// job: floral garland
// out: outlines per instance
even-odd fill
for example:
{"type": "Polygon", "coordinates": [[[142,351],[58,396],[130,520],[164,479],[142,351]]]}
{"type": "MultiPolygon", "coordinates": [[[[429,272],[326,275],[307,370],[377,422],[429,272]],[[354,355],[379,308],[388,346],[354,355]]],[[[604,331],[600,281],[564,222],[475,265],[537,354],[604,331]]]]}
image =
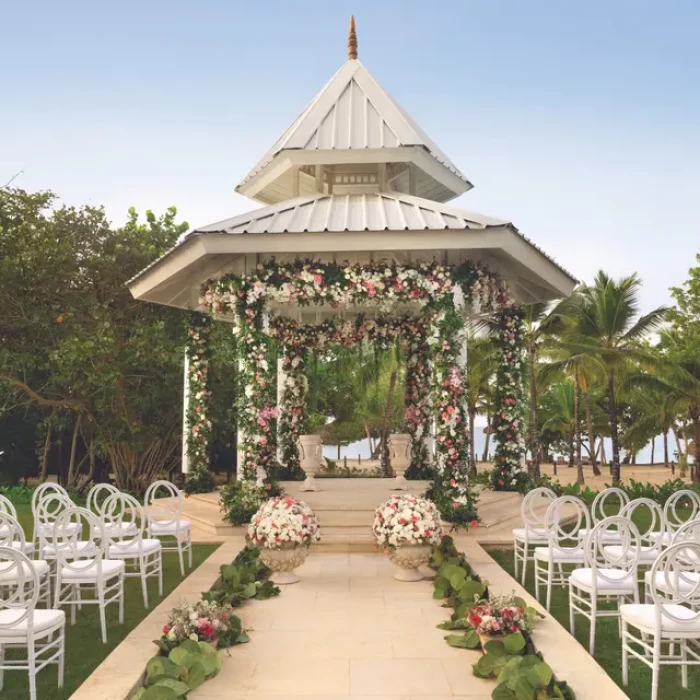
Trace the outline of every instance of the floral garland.
{"type": "Polygon", "coordinates": [[[496,380],[495,402],[492,426],[497,445],[494,457],[494,468],[492,472],[492,482],[495,490],[516,490],[525,473],[522,468],[523,445],[521,435],[524,376],[524,354],[525,346],[523,312],[515,307],[509,307],[503,309],[497,316],[498,337],[497,341],[499,358],[496,380]]]}
{"type": "Polygon", "coordinates": [[[407,431],[411,436],[411,463],[409,471],[414,478],[429,478],[433,475],[430,466],[430,457],[425,438],[428,432],[432,416],[432,371],[430,359],[430,346],[427,340],[427,326],[420,326],[407,342],[405,386],[405,410],[404,419],[407,431]]]}
{"type": "Polygon", "coordinates": [[[211,479],[209,468],[210,455],[209,450],[212,431],[212,423],[208,416],[209,398],[211,393],[207,386],[207,382],[211,353],[209,339],[212,323],[211,317],[195,312],[191,314],[187,337],[186,354],[188,361],[188,377],[189,389],[186,419],[187,429],[188,482],[208,484],[211,479]]]}
{"type": "Polygon", "coordinates": [[[278,421],[278,446],[280,454],[281,468],[285,470],[288,479],[296,474],[302,475],[297,444],[299,436],[305,432],[306,417],[305,408],[305,401],[308,388],[308,382],[305,372],[306,353],[301,346],[294,344],[285,344],[282,363],[284,372],[284,380],[281,396],[280,415],[278,421]]]}

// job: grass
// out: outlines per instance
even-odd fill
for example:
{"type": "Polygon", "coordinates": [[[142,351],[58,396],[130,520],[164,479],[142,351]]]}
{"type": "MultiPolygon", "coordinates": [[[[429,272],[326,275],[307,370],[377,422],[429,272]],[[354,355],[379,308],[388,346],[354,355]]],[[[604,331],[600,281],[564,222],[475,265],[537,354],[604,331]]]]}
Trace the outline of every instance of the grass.
{"type": "MultiPolygon", "coordinates": [[[[596,622],[596,649],[594,657],[611,678],[621,687],[631,700],[648,700],[651,693],[651,669],[641,662],[630,657],[629,686],[622,687],[621,639],[618,634],[617,618],[599,618],[596,622]]],[[[689,688],[684,690],[681,686],[681,672],[679,666],[662,666],[660,676],[660,697],[676,700],[697,700],[700,696],[700,667],[688,666],[689,688]]],[[[569,627],[569,606],[568,589],[554,587],[552,593],[551,613],[568,631],[569,627]]],[[[488,552],[510,576],[514,575],[513,549],[493,549],[488,552]]],[[[576,639],[583,645],[584,649],[588,650],[589,621],[577,614],[575,622],[576,639]]],[[[526,588],[534,597],[535,589],[533,567],[529,562],[526,588]]],[[[648,528],[648,514],[639,513],[640,518],[635,518],[640,529],[644,529],[645,519],[648,528]]],[[[640,600],[644,600],[642,592],[640,600]]]]}
{"type": "MultiPolygon", "coordinates": [[[[57,689],[57,670],[55,665],[51,665],[42,670],[37,677],[37,697],[43,700],[67,700],[102,661],[159,603],[156,578],[148,579],[150,610],[143,607],[140,579],[128,578],[125,582],[124,624],[118,624],[118,604],[109,605],[106,610],[108,643],[102,645],[98,609],[97,605],[89,605],[78,611],[76,625],[71,627],[67,607],[65,677],[63,689],[57,689]]],[[[0,692],[1,700],[25,700],[29,695],[27,671],[5,671],[4,688],[0,692]]],[[[163,556],[163,571],[164,597],[172,592],[182,581],[177,553],[165,552],[163,556]]],[[[186,569],[186,576],[203,562],[220,545],[193,545],[193,569],[186,569]]],[[[27,534],[31,536],[33,523],[30,504],[16,505],[19,520],[27,534]]],[[[145,668],[147,656],[143,660],[145,668]]]]}

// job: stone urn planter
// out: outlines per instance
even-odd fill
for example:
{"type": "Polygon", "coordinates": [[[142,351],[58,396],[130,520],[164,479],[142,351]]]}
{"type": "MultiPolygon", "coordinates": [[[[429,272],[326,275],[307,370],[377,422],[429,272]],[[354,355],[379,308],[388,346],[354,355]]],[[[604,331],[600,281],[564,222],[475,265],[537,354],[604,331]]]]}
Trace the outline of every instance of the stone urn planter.
{"type": "Polygon", "coordinates": [[[409,467],[411,462],[411,435],[403,433],[398,433],[389,435],[389,446],[390,464],[396,476],[392,486],[392,490],[405,490],[409,487],[404,474],[409,467]]]}
{"type": "Polygon", "coordinates": [[[296,583],[300,581],[300,577],[293,571],[303,564],[308,554],[309,547],[302,545],[291,546],[275,549],[264,547],[260,548],[260,557],[264,564],[270,568],[273,572],[271,579],[276,585],[287,585],[296,583]]]}
{"type": "Polygon", "coordinates": [[[398,581],[407,582],[415,582],[423,580],[424,576],[418,569],[428,563],[431,551],[431,546],[426,544],[409,544],[401,546],[394,550],[390,550],[388,555],[391,561],[396,565],[397,570],[393,577],[398,581]]]}
{"type": "Polygon", "coordinates": [[[321,469],[323,461],[322,454],[322,444],[320,435],[311,435],[301,435],[298,440],[298,449],[300,461],[300,465],[306,476],[306,478],[301,488],[302,491],[318,491],[314,477],[317,472],[321,469]]]}

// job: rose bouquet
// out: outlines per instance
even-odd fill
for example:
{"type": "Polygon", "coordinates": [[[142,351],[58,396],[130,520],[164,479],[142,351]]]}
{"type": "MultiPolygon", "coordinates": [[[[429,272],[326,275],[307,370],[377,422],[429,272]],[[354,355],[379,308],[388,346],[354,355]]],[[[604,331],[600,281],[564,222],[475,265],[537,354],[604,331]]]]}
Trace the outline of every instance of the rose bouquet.
{"type": "Polygon", "coordinates": [[[317,542],[321,539],[318,519],[309,506],[302,501],[297,501],[289,497],[276,497],[265,502],[254,515],[248,527],[247,536],[257,546],[264,549],[274,549],[293,548],[303,546],[308,548],[312,543],[317,542]]]}
{"type": "Polygon", "coordinates": [[[435,505],[429,500],[408,494],[404,495],[395,495],[376,509],[372,531],[376,542],[386,550],[394,550],[404,545],[430,545],[439,543],[442,536],[442,527],[439,513],[435,505]]]}
{"type": "Polygon", "coordinates": [[[241,621],[234,613],[233,609],[229,604],[222,605],[218,603],[201,600],[196,603],[175,608],[171,610],[161,638],[161,646],[167,649],[172,649],[186,640],[201,641],[207,642],[215,647],[224,648],[247,640],[242,634],[241,621]]]}
{"type": "Polygon", "coordinates": [[[535,609],[526,605],[525,601],[511,594],[507,595],[500,595],[491,594],[488,600],[482,600],[468,611],[468,620],[480,637],[502,636],[520,632],[531,632],[534,620],[539,615],[535,609]]]}

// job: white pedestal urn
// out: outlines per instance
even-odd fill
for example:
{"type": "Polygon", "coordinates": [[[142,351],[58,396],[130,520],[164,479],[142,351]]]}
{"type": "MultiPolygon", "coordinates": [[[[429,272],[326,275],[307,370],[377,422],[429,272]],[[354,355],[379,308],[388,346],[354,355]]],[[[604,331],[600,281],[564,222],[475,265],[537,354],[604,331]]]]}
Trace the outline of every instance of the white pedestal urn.
{"type": "Polygon", "coordinates": [[[322,466],[322,444],[320,435],[300,435],[298,441],[298,448],[300,461],[300,465],[306,476],[306,478],[301,488],[302,491],[318,491],[314,477],[322,466]]]}
{"type": "Polygon", "coordinates": [[[320,529],[318,519],[310,507],[302,501],[297,501],[289,497],[279,496],[264,503],[253,517],[247,531],[248,538],[255,546],[259,547],[261,560],[274,572],[270,580],[279,585],[298,583],[300,579],[294,570],[303,564],[308,554],[309,547],[312,543],[320,541],[320,529]]]}
{"type": "Polygon", "coordinates": [[[378,545],[382,547],[397,568],[394,577],[398,581],[415,582],[425,578],[418,569],[429,562],[432,545],[440,542],[442,535],[442,528],[440,516],[436,507],[431,501],[409,494],[402,494],[393,496],[376,509],[373,527],[374,538],[378,545]]]}
{"type": "Polygon", "coordinates": [[[392,485],[392,490],[405,490],[409,487],[404,474],[409,467],[411,460],[411,438],[410,434],[397,433],[389,435],[389,443],[390,463],[393,470],[396,474],[395,480],[392,485]]]}

